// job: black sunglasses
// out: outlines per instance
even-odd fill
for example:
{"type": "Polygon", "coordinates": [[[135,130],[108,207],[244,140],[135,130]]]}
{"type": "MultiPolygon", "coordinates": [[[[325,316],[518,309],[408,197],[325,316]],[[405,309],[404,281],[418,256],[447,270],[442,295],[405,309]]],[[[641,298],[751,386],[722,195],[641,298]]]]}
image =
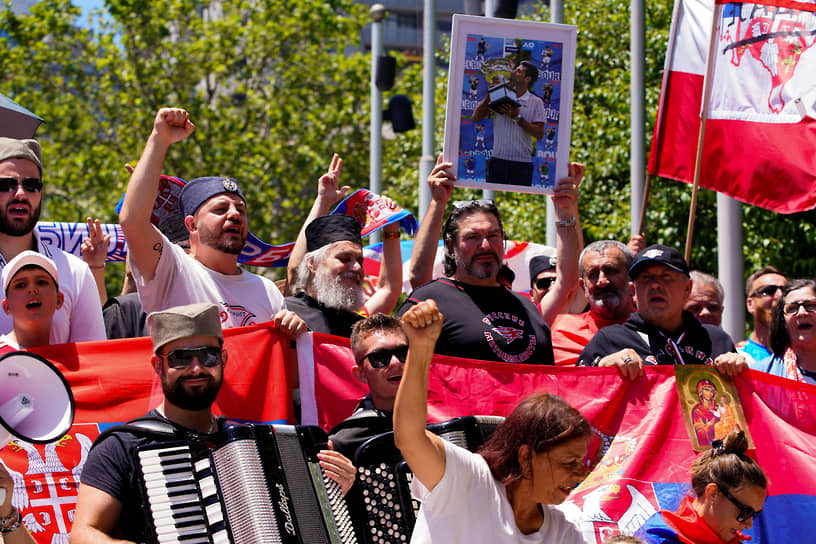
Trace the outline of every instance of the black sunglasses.
{"type": "Polygon", "coordinates": [[[743,523],[748,520],[754,518],[760,514],[762,510],[757,510],[745,505],[732,496],[728,491],[718,484],[717,486],[721,493],[739,509],[739,513],[736,518],[739,523],[743,523]]]}
{"type": "Polygon", "coordinates": [[[545,277],[543,278],[539,278],[535,280],[535,284],[538,290],[547,290],[551,287],[554,282],[556,278],[554,277],[545,277]]]}
{"type": "Polygon", "coordinates": [[[389,348],[375,351],[368,354],[359,359],[356,364],[360,365],[367,358],[372,367],[376,369],[380,369],[389,365],[393,356],[396,356],[400,363],[405,363],[407,357],[408,349],[408,345],[402,345],[393,348],[389,348]]]}
{"type": "Polygon", "coordinates": [[[213,367],[222,363],[222,348],[211,346],[203,346],[196,348],[188,348],[176,349],[165,355],[169,367],[175,369],[182,369],[187,367],[192,363],[194,358],[197,358],[200,363],[205,367],[213,367]]]}
{"type": "Polygon", "coordinates": [[[771,296],[775,295],[777,291],[781,291],[784,290],[784,286],[774,285],[768,285],[754,291],[750,296],[754,298],[761,296],[771,296]]]}
{"type": "Polygon", "coordinates": [[[37,193],[41,192],[43,185],[41,180],[37,178],[24,178],[21,180],[11,177],[2,177],[0,180],[0,192],[16,192],[19,186],[22,185],[24,191],[30,193],[37,193]]]}

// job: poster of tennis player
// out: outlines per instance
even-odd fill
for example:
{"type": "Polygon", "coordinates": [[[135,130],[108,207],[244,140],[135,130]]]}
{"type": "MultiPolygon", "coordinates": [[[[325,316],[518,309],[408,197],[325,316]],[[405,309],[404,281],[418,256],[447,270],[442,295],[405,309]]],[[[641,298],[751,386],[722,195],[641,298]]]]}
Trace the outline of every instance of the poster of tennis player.
{"type": "Polygon", "coordinates": [[[453,163],[458,186],[533,193],[552,193],[556,180],[567,175],[577,30],[575,26],[471,16],[454,14],[453,22],[444,151],[445,160],[453,163]]]}

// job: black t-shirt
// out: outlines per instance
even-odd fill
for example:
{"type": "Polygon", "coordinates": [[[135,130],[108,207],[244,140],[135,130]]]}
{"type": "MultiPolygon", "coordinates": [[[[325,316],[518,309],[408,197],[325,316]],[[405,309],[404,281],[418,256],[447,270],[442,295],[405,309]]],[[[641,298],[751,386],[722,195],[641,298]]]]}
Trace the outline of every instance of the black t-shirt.
{"type": "Polygon", "coordinates": [[[669,336],[675,342],[685,364],[713,364],[713,359],[723,353],[735,351],[734,343],[728,334],[720,327],[700,323],[691,313],[683,311],[684,329],[682,333],[672,335],[651,324],[647,323],[639,313],[633,313],[625,323],[607,326],[599,330],[583,350],[578,359],[578,366],[596,366],[599,359],[627,348],[634,349],[643,359],[646,364],[655,364],[666,365],[677,364],[677,355],[668,342],[669,336]]]}
{"type": "MultiPolygon", "coordinates": [[[[89,485],[110,495],[122,504],[122,511],[117,524],[121,537],[132,542],[143,542],[156,541],[147,519],[149,515],[144,509],[148,507],[144,502],[136,451],[139,446],[177,441],[194,432],[170,422],[155,410],[151,410],[145,417],[162,421],[172,427],[180,435],[163,439],[135,432],[115,431],[101,441],[94,444],[90,451],[80,479],[82,485],[89,485]]],[[[219,427],[223,426],[220,419],[219,427]]]]}
{"type": "Polygon", "coordinates": [[[489,287],[472,285],[449,279],[439,279],[415,289],[399,310],[398,315],[402,316],[408,309],[423,300],[433,299],[444,317],[442,331],[435,348],[436,353],[453,356],[483,360],[533,364],[554,364],[550,332],[541,314],[530,300],[501,286],[489,287]]]}
{"type": "Polygon", "coordinates": [[[358,314],[344,310],[330,308],[320,303],[303,292],[297,295],[285,298],[286,308],[292,311],[305,321],[311,331],[345,337],[350,337],[352,326],[364,317],[358,314]]]}
{"type": "Polygon", "coordinates": [[[369,393],[361,402],[350,417],[339,423],[329,431],[329,438],[334,449],[353,461],[355,452],[365,441],[380,434],[393,431],[393,413],[375,408],[369,393]]]}
{"type": "Polygon", "coordinates": [[[146,316],[137,293],[129,293],[118,297],[108,298],[103,307],[103,318],[108,339],[116,339],[148,336],[149,332],[146,323],[146,316]]]}

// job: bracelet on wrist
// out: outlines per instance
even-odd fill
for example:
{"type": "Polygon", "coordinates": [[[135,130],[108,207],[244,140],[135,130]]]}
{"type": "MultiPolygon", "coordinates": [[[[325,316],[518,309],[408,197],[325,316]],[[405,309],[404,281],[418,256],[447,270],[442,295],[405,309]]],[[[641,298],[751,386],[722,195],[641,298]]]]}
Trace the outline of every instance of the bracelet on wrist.
{"type": "Polygon", "coordinates": [[[570,219],[566,220],[557,220],[555,223],[557,227],[574,227],[576,223],[576,219],[575,216],[571,216],[570,219]]]}
{"type": "Polygon", "coordinates": [[[400,234],[399,230],[394,232],[383,232],[383,240],[398,239],[400,238],[400,234]]]}
{"type": "Polygon", "coordinates": [[[91,269],[103,269],[107,266],[106,265],[104,262],[102,265],[94,265],[88,264],[88,267],[91,269]]]}
{"type": "Polygon", "coordinates": [[[18,528],[21,524],[21,516],[19,512],[16,508],[12,507],[12,512],[6,517],[0,519],[0,534],[10,533],[18,528]]]}

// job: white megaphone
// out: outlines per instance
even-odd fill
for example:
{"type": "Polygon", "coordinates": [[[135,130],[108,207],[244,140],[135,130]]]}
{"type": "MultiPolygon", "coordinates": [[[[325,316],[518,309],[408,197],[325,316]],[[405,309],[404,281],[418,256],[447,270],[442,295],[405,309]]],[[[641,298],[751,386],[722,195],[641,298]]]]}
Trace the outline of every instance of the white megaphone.
{"type": "MultiPolygon", "coordinates": [[[[60,438],[70,430],[75,412],[75,403],[67,381],[57,368],[41,356],[28,352],[16,351],[0,356],[0,448],[17,439],[39,444],[52,442],[60,438]]],[[[0,505],[5,499],[5,490],[0,489],[0,505]]]]}

